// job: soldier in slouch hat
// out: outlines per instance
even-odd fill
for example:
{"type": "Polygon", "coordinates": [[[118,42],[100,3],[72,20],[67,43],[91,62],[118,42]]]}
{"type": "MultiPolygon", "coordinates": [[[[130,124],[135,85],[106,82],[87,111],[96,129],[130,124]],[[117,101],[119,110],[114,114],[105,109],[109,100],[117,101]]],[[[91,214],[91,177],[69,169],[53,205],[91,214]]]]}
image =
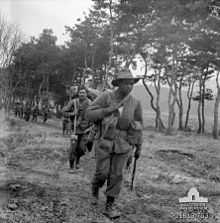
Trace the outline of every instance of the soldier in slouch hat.
{"type": "Polygon", "coordinates": [[[120,192],[123,176],[123,170],[128,158],[135,146],[135,157],[139,158],[141,149],[142,139],[142,128],[143,124],[142,109],[140,102],[130,94],[135,83],[137,83],[140,78],[134,77],[129,70],[118,72],[118,76],[112,81],[112,85],[118,88],[110,92],[108,91],[103,93],[88,107],[86,115],[89,120],[95,122],[99,123],[100,128],[97,134],[95,145],[96,168],[92,183],[92,204],[96,205],[98,201],[99,190],[104,184],[107,179],[107,183],[106,194],[107,198],[105,210],[104,214],[111,218],[116,218],[120,216],[120,214],[114,207],[115,198],[117,198],[120,192]]]}

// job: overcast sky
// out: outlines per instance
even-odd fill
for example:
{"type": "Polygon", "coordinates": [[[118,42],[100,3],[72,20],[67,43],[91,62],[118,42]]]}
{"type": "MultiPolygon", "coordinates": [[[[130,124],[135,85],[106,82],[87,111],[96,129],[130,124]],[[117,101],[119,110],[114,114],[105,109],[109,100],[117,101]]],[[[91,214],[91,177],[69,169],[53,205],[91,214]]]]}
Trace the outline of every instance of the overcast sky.
{"type": "Polygon", "coordinates": [[[83,12],[88,12],[88,10],[92,4],[92,0],[0,0],[0,10],[4,17],[5,17],[12,23],[17,24],[25,35],[26,39],[32,36],[38,36],[42,32],[43,28],[52,28],[55,34],[58,38],[58,44],[64,43],[64,40],[68,39],[68,36],[63,34],[65,33],[64,25],[73,26],[77,19],[83,17],[83,12]]]}

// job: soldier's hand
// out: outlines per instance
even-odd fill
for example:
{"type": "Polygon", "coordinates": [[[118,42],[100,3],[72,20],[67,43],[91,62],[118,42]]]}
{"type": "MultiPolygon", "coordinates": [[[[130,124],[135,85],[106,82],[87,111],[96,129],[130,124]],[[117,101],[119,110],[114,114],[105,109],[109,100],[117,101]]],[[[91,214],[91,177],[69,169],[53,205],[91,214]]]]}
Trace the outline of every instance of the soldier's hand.
{"type": "Polygon", "coordinates": [[[134,154],[135,159],[139,159],[141,152],[141,147],[137,147],[134,154]]]}
{"type": "Polygon", "coordinates": [[[70,117],[75,115],[75,113],[73,112],[63,112],[63,115],[66,117],[70,117]]]}
{"type": "Polygon", "coordinates": [[[120,105],[118,104],[114,104],[108,107],[103,109],[104,113],[104,115],[109,115],[113,113],[119,109],[120,105]]]}
{"type": "Polygon", "coordinates": [[[75,112],[70,112],[69,115],[71,116],[75,116],[75,112]]]}

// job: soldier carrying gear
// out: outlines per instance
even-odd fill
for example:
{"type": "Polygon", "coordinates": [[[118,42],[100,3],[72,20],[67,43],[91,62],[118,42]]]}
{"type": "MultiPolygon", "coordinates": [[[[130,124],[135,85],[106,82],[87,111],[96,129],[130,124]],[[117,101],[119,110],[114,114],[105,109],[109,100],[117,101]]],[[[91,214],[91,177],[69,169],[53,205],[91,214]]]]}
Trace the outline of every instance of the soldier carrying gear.
{"type": "MultiPolygon", "coordinates": [[[[72,116],[68,114],[69,115],[63,115],[62,124],[62,130],[64,136],[65,132],[67,134],[71,133],[73,120],[74,116],[74,115],[72,116]]],[[[78,86],[71,86],[69,90],[70,101],[71,100],[72,100],[78,97],[78,86]]],[[[66,106],[65,104],[64,108],[66,106]]]]}
{"type": "Polygon", "coordinates": [[[46,104],[42,106],[42,111],[43,121],[45,124],[48,118],[49,113],[50,111],[49,106],[50,105],[46,104]]]}
{"type": "Polygon", "coordinates": [[[86,88],[82,87],[80,88],[79,89],[78,98],[73,99],[64,107],[62,111],[64,116],[70,118],[73,124],[74,124],[74,118],[76,121],[76,126],[72,126],[72,129],[76,128],[76,132],[74,132],[74,136],[71,136],[71,142],[69,158],[70,169],[73,170],[74,166],[75,163],[78,170],[79,166],[80,159],[85,153],[87,148],[86,148],[88,133],[89,133],[90,123],[85,117],[85,112],[90,103],[90,101],[87,96],[87,93],[86,88]]]}
{"type": "Polygon", "coordinates": [[[107,183],[106,194],[107,198],[105,210],[104,214],[110,218],[116,218],[120,216],[120,213],[115,210],[114,205],[115,198],[117,198],[120,192],[123,176],[123,170],[128,158],[134,147],[136,146],[135,157],[139,158],[141,149],[142,139],[142,129],[143,124],[142,109],[140,102],[131,95],[130,94],[135,83],[137,83],[140,78],[133,77],[129,70],[119,72],[118,77],[112,81],[112,85],[117,87],[117,89],[110,92],[108,91],[103,93],[91,104],[87,110],[87,116],[90,121],[100,121],[100,128],[99,135],[94,145],[96,157],[96,168],[92,183],[92,205],[97,205],[99,193],[99,188],[103,186],[107,179],[107,183]]]}
{"type": "Polygon", "coordinates": [[[22,119],[24,115],[24,105],[22,101],[19,106],[19,118],[21,118],[22,119]]]}
{"type": "Polygon", "coordinates": [[[70,118],[65,116],[65,117],[62,118],[62,131],[63,135],[67,134],[71,134],[72,128],[72,124],[70,118]]]}
{"type": "Polygon", "coordinates": [[[19,117],[19,102],[16,102],[14,105],[14,113],[15,117],[19,117]]]}
{"type": "Polygon", "coordinates": [[[34,105],[33,109],[32,110],[32,121],[36,121],[37,123],[37,119],[39,114],[39,110],[38,105],[34,105]]]}
{"type": "Polygon", "coordinates": [[[24,117],[25,121],[29,121],[30,120],[31,110],[31,106],[30,102],[28,102],[25,104],[24,111],[24,117]]]}

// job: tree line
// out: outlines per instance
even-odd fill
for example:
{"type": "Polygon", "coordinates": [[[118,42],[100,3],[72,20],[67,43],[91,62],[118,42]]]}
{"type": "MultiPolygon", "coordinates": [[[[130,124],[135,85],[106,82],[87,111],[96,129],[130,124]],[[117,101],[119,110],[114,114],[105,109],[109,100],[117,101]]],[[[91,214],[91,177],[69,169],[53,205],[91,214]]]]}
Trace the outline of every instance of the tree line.
{"type": "MultiPolygon", "coordinates": [[[[26,98],[40,97],[46,92],[53,92],[56,96],[58,103],[62,103],[66,95],[66,87],[77,77],[86,75],[85,70],[90,70],[93,76],[100,75],[104,84],[109,76],[121,66],[132,66],[133,70],[137,65],[135,59],[137,55],[141,55],[144,65],[144,70],[142,74],[142,82],[149,95],[151,106],[155,114],[155,128],[159,131],[165,131],[170,134],[174,127],[174,122],[178,117],[178,129],[183,130],[189,127],[190,110],[192,101],[197,101],[197,107],[198,127],[197,132],[201,134],[205,132],[205,106],[206,100],[214,100],[213,127],[213,137],[218,139],[218,115],[220,96],[219,73],[220,69],[220,18],[212,11],[216,1],[208,0],[93,0],[93,5],[88,14],[74,25],[65,27],[66,33],[71,39],[61,46],[56,44],[57,38],[51,29],[44,29],[38,37],[33,37],[27,42],[20,42],[11,52],[11,60],[1,67],[1,75],[5,76],[6,83],[0,82],[6,90],[4,94],[8,99],[17,97],[26,98]],[[165,127],[160,108],[161,89],[165,85],[169,90],[168,101],[168,123],[165,127]],[[207,81],[211,79],[215,79],[216,85],[215,90],[207,88],[207,81]],[[187,105],[183,104],[182,93],[187,88],[187,105]],[[186,109],[186,114],[184,120],[184,109],[186,109]],[[154,92],[149,86],[154,86],[154,92]]],[[[1,51],[5,48],[1,46],[1,51]]]]}

